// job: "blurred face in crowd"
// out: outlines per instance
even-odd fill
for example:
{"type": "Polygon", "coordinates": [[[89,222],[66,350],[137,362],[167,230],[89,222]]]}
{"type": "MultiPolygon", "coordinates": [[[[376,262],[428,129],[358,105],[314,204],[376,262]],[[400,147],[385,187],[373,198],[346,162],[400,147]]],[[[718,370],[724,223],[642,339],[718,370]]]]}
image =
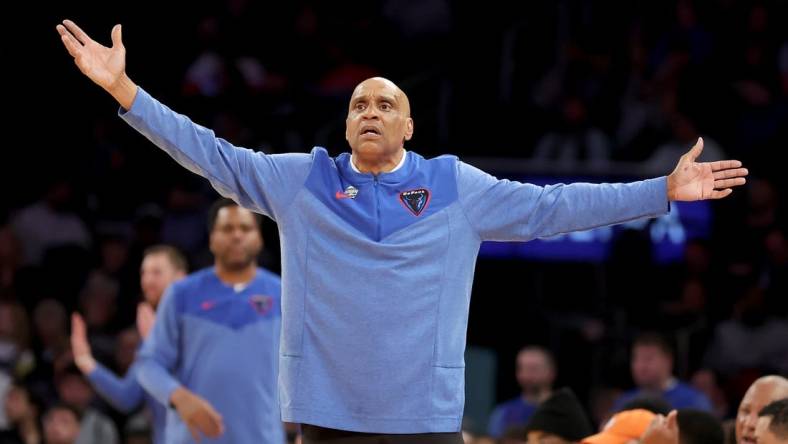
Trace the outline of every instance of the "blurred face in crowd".
{"type": "Polygon", "coordinates": [[[351,97],[346,123],[346,138],[354,154],[368,158],[385,157],[391,156],[403,147],[405,141],[411,139],[413,132],[413,121],[410,116],[410,106],[406,95],[392,82],[384,78],[376,77],[365,80],[357,86],[351,97]]]}
{"type": "Polygon", "coordinates": [[[169,285],[185,276],[185,271],[178,269],[166,253],[161,252],[146,255],[141,264],[140,277],[140,284],[145,299],[153,308],[157,307],[162,295],[169,285]]]}
{"type": "Polygon", "coordinates": [[[56,408],[50,410],[45,416],[43,421],[44,435],[45,442],[48,444],[71,444],[75,443],[80,431],[80,425],[79,420],[74,412],[66,408],[56,408]]]}
{"type": "Polygon", "coordinates": [[[228,270],[239,271],[255,263],[257,257],[262,249],[263,244],[257,220],[254,214],[247,209],[236,206],[228,206],[220,209],[217,214],[213,229],[210,235],[210,248],[215,257],[217,264],[228,270]]]}
{"type": "Polygon", "coordinates": [[[115,360],[119,369],[126,370],[131,366],[135,358],[137,349],[140,343],[140,337],[136,329],[128,328],[118,333],[115,351],[115,360]]]}
{"type": "Polygon", "coordinates": [[[82,375],[74,373],[69,373],[62,376],[59,381],[57,387],[58,394],[61,400],[82,410],[86,409],[89,405],[93,398],[94,393],[91,387],[87,382],[82,375]]]}
{"type": "Polygon", "coordinates": [[[788,380],[777,376],[767,376],[757,380],[750,386],[741,402],[737,413],[735,429],[736,436],[738,444],[761,444],[756,437],[756,427],[758,423],[758,413],[767,405],[773,401],[788,397],[788,380]]]}
{"type": "Polygon", "coordinates": [[[550,389],[555,378],[554,370],[548,357],[541,350],[527,349],[522,351],[517,355],[516,366],[516,378],[524,394],[529,395],[538,394],[542,391],[550,389]]]}
{"type": "Polygon", "coordinates": [[[35,407],[30,401],[29,395],[25,389],[13,385],[6,394],[4,405],[6,415],[10,422],[15,423],[35,413],[35,407]]]}
{"type": "Polygon", "coordinates": [[[641,344],[634,347],[631,363],[631,369],[633,380],[638,387],[656,391],[661,391],[671,376],[673,363],[672,357],[657,345],[645,344],[641,344]]]}
{"type": "Polygon", "coordinates": [[[86,324],[90,327],[102,328],[107,326],[112,320],[116,312],[116,306],[120,287],[117,281],[110,277],[102,273],[93,273],[88,279],[80,295],[81,310],[83,314],[86,324]]]}
{"type": "Polygon", "coordinates": [[[48,346],[61,339],[65,338],[67,329],[66,326],[66,312],[61,303],[52,299],[43,299],[35,308],[33,314],[33,321],[36,335],[48,346]]]}

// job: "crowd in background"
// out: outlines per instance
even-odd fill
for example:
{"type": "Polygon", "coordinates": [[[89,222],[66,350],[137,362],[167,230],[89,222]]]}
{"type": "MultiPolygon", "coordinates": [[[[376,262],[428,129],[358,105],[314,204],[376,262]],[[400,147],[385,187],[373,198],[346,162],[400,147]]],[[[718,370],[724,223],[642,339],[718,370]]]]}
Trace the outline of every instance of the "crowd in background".
{"type": "MultiPolygon", "coordinates": [[[[139,7],[108,17],[96,10],[64,11],[97,37],[122,20],[126,47],[134,49],[128,67],[143,88],[235,144],[267,152],[305,152],[319,144],[335,154],[347,150],[343,124],[349,95],[359,81],[378,74],[395,80],[410,97],[417,130],[406,147],[428,157],[449,152],[493,166],[490,173],[574,174],[604,182],[621,175],[647,177],[668,174],[680,155],[703,135],[705,159],[738,158],[751,170],[747,186],[712,207],[712,229],[706,238],[688,239],[680,262],[657,263],[642,232],[625,231],[615,240],[611,259],[601,264],[504,259],[480,260],[471,309],[468,345],[491,349],[498,358],[493,398],[502,403],[510,398],[532,400],[529,417],[557,386],[570,386],[596,429],[631,399],[622,398],[634,387],[660,387],[673,380],[702,399],[697,406],[719,420],[732,419],[752,382],[767,374],[788,375],[788,245],[782,164],[778,160],[788,143],[788,37],[785,2],[725,0],[617,3],[575,0],[470,4],[446,1],[259,2],[228,0],[208,5],[158,4],[156,14],[139,7]],[[534,390],[533,375],[521,369],[522,346],[535,345],[546,369],[534,390]],[[514,171],[512,158],[525,170],[514,171]]],[[[131,363],[140,340],[133,326],[140,297],[139,269],[144,249],[157,244],[173,245],[185,255],[192,271],[212,264],[207,247],[206,210],[216,196],[208,183],[186,171],[115,118],[113,105],[90,85],[58,92],[57,100],[79,104],[51,115],[38,109],[36,130],[17,131],[21,146],[3,166],[30,165],[21,181],[4,172],[1,184],[13,191],[0,202],[0,396],[0,431],[22,426],[26,421],[61,430],[77,427],[94,411],[127,442],[144,442],[145,415],[121,415],[98,397],[74,365],[69,342],[71,311],[83,313],[95,358],[122,374],[131,363]]],[[[34,39],[53,42],[43,65],[63,76],[78,75],[61,52],[55,32],[34,39]]],[[[261,264],[279,272],[276,228],[270,221],[263,229],[267,245],[261,264]]],[[[490,417],[472,424],[472,434],[506,436],[497,408],[490,417]]],[[[61,83],[79,86],[82,78],[61,83]]]]}

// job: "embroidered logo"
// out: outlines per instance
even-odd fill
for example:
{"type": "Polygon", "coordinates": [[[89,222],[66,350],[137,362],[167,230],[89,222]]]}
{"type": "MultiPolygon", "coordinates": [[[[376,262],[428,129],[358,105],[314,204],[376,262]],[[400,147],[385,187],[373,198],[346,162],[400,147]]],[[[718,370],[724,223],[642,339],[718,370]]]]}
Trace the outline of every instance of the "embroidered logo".
{"type": "Polygon", "coordinates": [[[400,193],[400,200],[405,207],[415,216],[419,216],[428,205],[430,200],[430,192],[426,189],[421,188],[407,191],[400,193]]]}
{"type": "Polygon", "coordinates": [[[358,193],[358,189],[354,187],[351,185],[346,188],[344,192],[337,191],[335,194],[335,198],[338,199],[355,199],[358,193]]]}
{"type": "Polygon", "coordinates": [[[211,309],[215,307],[216,303],[215,301],[209,300],[205,300],[207,301],[203,301],[200,305],[200,308],[205,311],[211,310],[211,309]]]}
{"type": "Polygon", "coordinates": [[[269,296],[265,295],[254,295],[250,297],[249,301],[253,308],[261,315],[266,315],[270,311],[273,306],[273,298],[269,296]]]}

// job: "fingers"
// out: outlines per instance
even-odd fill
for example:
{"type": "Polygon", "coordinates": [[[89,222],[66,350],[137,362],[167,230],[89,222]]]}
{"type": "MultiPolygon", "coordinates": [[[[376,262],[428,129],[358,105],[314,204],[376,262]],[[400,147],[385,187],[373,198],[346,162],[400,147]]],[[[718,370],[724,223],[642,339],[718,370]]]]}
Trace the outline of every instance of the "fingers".
{"type": "Polygon", "coordinates": [[[743,185],[746,183],[746,179],[742,177],[735,178],[718,180],[715,180],[714,184],[714,188],[717,189],[730,188],[730,187],[743,185]]]}
{"type": "Polygon", "coordinates": [[[198,427],[193,425],[189,423],[186,423],[187,427],[195,442],[201,442],[201,435],[199,430],[198,427]]]}
{"type": "Polygon", "coordinates": [[[677,412],[676,410],[672,410],[668,415],[666,419],[666,424],[669,429],[673,429],[673,430],[677,429],[677,412]]]}
{"type": "Polygon", "coordinates": [[[75,312],[73,313],[72,314],[72,333],[74,333],[78,332],[84,334],[85,329],[85,325],[83,320],[79,314],[75,312]]]}
{"type": "Polygon", "coordinates": [[[123,47],[122,38],[122,31],[121,26],[122,25],[118,24],[113,27],[111,34],[113,46],[113,48],[122,47],[123,47]]]}
{"type": "Polygon", "coordinates": [[[749,171],[745,168],[734,168],[732,169],[726,169],[715,171],[713,172],[713,176],[715,180],[747,176],[749,171]]]}
{"type": "Polygon", "coordinates": [[[76,24],[70,20],[64,20],[63,23],[70,33],[73,34],[80,43],[85,44],[93,40],[80,28],[76,24]]]}
{"type": "Polygon", "coordinates": [[[82,47],[82,45],[75,39],[73,35],[66,30],[66,28],[61,25],[59,25],[56,27],[61,36],[61,39],[70,55],[73,57],[77,57],[78,54],[82,47]]]}
{"type": "Polygon", "coordinates": [[[729,169],[736,169],[742,166],[741,162],[737,160],[724,160],[720,161],[709,162],[711,167],[712,171],[717,171],[729,169]]]}
{"type": "Polygon", "coordinates": [[[727,189],[719,190],[714,190],[712,191],[710,196],[708,196],[712,199],[720,199],[726,197],[732,193],[732,189],[730,188],[725,188],[727,189]]]}
{"type": "Polygon", "coordinates": [[[207,411],[207,420],[206,424],[208,428],[204,430],[207,436],[214,438],[220,436],[224,431],[223,420],[221,415],[213,409],[209,407],[207,411]]]}
{"type": "Polygon", "coordinates": [[[207,409],[195,415],[193,422],[194,426],[199,432],[199,434],[212,438],[216,438],[222,434],[224,430],[223,422],[221,417],[218,413],[209,411],[207,409]]]}
{"type": "Polygon", "coordinates": [[[137,316],[140,317],[147,317],[153,314],[152,308],[150,306],[147,302],[140,302],[137,307],[137,316]]]}
{"type": "Polygon", "coordinates": [[[690,150],[687,154],[689,159],[689,160],[694,162],[701,153],[703,149],[703,138],[699,137],[697,142],[696,143],[690,150]]]}

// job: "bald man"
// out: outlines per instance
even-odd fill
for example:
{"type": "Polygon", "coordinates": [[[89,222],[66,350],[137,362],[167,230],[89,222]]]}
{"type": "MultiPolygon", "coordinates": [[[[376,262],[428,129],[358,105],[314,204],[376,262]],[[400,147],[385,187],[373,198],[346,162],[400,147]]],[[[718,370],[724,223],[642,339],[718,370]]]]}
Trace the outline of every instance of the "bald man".
{"type": "Polygon", "coordinates": [[[302,423],[304,442],[462,443],[460,431],[464,401],[464,352],[471,288],[476,257],[482,240],[521,241],[667,213],[670,200],[694,200],[726,197],[748,174],[739,161],[695,162],[702,149],[702,140],[681,158],[675,171],[668,176],[626,184],[578,184],[541,187],[498,179],[450,156],[427,159],[403,147],[415,131],[406,94],[390,80],[374,77],[359,84],[350,97],[345,134],[351,151],[332,158],[324,148],[316,147],[309,153],[268,155],[236,147],[155,100],[127,76],[120,24],[112,30],[112,48],[99,45],[74,23],[67,20],[56,28],[80,70],[119,101],[122,118],[188,169],[207,178],[218,192],[279,223],[283,260],[282,335],[280,354],[280,407],[283,421],[302,423]]]}
{"type": "Polygon", "coordinates": [[[757,444],[756,429],[760,411],[766,406],[774,401],[788,397],[788,379],[775,375],[769,375],[757,379],[748,389],[739,406],[736,419],[735,430],[736,439],[738,444],[757,444]]]}

